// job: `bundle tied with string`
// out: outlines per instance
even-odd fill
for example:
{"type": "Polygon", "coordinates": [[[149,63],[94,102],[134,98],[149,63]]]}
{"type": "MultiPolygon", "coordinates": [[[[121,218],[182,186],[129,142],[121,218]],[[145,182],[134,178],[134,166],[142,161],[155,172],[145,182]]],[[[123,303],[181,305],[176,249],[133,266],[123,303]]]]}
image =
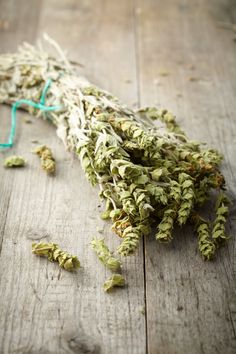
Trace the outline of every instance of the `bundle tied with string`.
{"type": "Polygon", "coordinates": [[[50,85],[51,85],[52,80],[48,79],[42,91],[41,97],[39,103],[34,102],[30,100],[22,99],[21,99],[17,101],[12,105],[11,116],[11,128],[9,136],[7,143],[0,143],[0,148],[9,148],[13,146],[14,138],[16,130],[16,113],[20,106],[28,106],[39,110],[43,112],[48,112],[57,110],[61,108],[61,106],[46,106],[45,103],[45,98],[50,85]]]}
{"type": "MultiPolygon", "coordinates": [[[[66,147],[78,155],[87,178],[92,185],[99,185],[101,198],[106,202],[103,218],[112,220],[112,230],[122,239],[117,251],[124,256],[132,254],[138,246],[141,237],[150,233],[152,227],[156,227],[156,239],[162,242],[170,242],[174,236],[173,231],[176,224],[183,225],[189,220],[195,225],[199,249],[204,259],[212,259],[217,249],[228,238],[225,234],[225,225],[229,202],[227,198],[220,190],[224,189],[224,178],[219,169],[222,157],[216,150],[204,148],[199,142],[189,140],[177,123],[173,114],[164,109],[148,108],[134,111],[121,104],[113,95],[97,87],[78,75],[76,68],[66,58],[59,46],[51,39],[47,37],[47,41],[59,51],[56,57],[47,53],[42,46],[35,47],[24,43],[16,53],[0,55],[0,99],[2,103],[13,104],[12,121],[18,107],[24,108],[34,115],[41,116],[54,124],[57,128],[57,133],[64,143],[66,147]],[[212,237],[212,228],[209,221],[203,222],[196,208],[207,202],[213,189],[218,192],[218,201],[214,226],[214,237],[212,237]]],[[[8,140],[9,147],[12,143],[13,133],[8,140]]]]}

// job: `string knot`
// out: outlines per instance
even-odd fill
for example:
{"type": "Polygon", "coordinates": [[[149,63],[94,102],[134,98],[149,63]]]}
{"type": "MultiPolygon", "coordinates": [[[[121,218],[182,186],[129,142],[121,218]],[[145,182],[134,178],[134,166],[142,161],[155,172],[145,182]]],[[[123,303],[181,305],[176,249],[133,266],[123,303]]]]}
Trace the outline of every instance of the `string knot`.
{"type": "Polygon", "coordinates": [[[42,92],[39,103],[34,102],[34,101],[23,99],[17,101],[12,105],[11,114],[11,128],[7,143],[0,143],[0,148],[11,148],[14,144],[14,140],[16,129],[16,113],[18,108],[22,105],[27,105],[45,112],[58,110],[62,107],[60,106],[46,106],[45,103],[45,98],[52,81],[51,79],[48,79],[42,91],[42,92]]]}

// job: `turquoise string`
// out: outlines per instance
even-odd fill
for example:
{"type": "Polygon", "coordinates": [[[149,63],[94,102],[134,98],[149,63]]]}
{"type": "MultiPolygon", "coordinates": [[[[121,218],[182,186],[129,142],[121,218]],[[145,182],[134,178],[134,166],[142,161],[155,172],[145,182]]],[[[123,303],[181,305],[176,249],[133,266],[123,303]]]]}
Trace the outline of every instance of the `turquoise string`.
{"type": "Polygon", "coordinates": [[[36,103],[30,100],[22,99],[15,102],[12,107],[11,112],[11,128],[7,143],[0,143],[0,148],[9,148],[13,146],[14,144],[14,140],[16,129],[16,113],[18,108],[22,105],[27,105],[40,110],[44,112],[54,111],[59,109],[62,107],[60,106],[46,106],[45,104],[45,100],[47,92],[51,84],[52,80],[50,78],[46,83],[42,91],[42,92],[39,103],[36,103]]]}

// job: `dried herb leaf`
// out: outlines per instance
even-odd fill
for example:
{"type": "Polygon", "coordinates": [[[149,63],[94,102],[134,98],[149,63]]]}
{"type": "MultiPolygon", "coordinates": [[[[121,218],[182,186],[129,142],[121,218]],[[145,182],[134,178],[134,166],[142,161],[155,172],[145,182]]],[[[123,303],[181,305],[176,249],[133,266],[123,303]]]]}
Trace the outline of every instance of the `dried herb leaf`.
{"type": "Polygon", "coordinates": [[[45,145],[41,146],[40,146],[34,149],[34,153],[38,155],[39,156],[41,160],[41,164],[42,168],[50,174],[54,174],[56,169],[56,166],[54,157],[53,157],[51,149],[45,145]]]}
{"type": "Polygon", "coordinates": [[[26,161],[23,157],[14,155],[15,156],[10,156],[5,159],[4,162],[4,167],[10,168],[23,167],[25,166],[26,162],[26,161]]]}
{"type": "Polygon", "coordinates": [[[171,241],[173,237],[172,234],[174,223],[174,221],[176,217],[176,212],[174,208],[168,208],[164,211],[164,215],[162,220],[158,226],[158,231],[156,235],[156,239],[161,242],[169,242],[171,241]]]}
{"type": "Polygon", "coordinates": [[[124,277],[120,274],[114,274],[107,280],[106,280],[103,286],[104,291],[107,292],[111,291],[114,287],[123,287],[125,285],[125,281],[124,277]]]}
{"type": "Polygon", "coordinates": [[[33,243],[32,246],[32,253],[41,256],[47,257],[50,261],[54,262],[58,262],[60,267],[64,268],[66,270],[70,271],[75,270],[75,269],[80,267],[80,262],[77,257],[72,255],[65,251],[61,250],[57,244],[53,243],[45,243],[42,242],[38,243],[33,243]]]}
{"type": "Polygon", "coordinates": [[[104,243],[104,239],[93,239],[91,243],[91,246],[98,256],[99,260],[108,268],[113,271],[117,271],[119,270],[121,266],[121,262],[119,260],[112,256],[111,252],[109,250],[108,246],[104,243]]]}

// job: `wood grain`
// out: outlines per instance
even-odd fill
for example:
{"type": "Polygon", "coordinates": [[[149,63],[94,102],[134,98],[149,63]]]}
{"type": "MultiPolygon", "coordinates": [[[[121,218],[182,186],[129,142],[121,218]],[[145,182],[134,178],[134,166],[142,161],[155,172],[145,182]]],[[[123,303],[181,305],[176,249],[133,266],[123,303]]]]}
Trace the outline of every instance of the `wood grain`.
{"type": "MultiPolygon", "coordinates": [[[[19,170],[6,170],[0,166],[0,242],[1,246],[0,269],[0,353],[53,354],[88,353],[145,354],[197,354],[234,353],[236,349],[236,309],[235,284],[236,270],[235,237],[231,239],[227,247],[219,251],[217,260],[211,263],[203,262],[197,252],[196,239],[190,227],[177,230],[173,243],[167,246],[158,244],[150,234],[136,255],[125,260],[123,272],[129,285],[109,295],[103,293],[101,286],[109,274],[99,262],[89,247],[89,240],[101,230],[112,249],[119,243],[110,229],[110,225],[99,219],[101,207],[96,190],[88,184],[77,160],[65,150],[55,134],[54,128],[42,121],[36,120],[31,124],[24,124],[25,113],[19,113],[15,148],[10,151],[0,153],[0,160],[13,152],[27,157],[27,168],[19,170]],[[46,240],[55,242],[72,253],[78,255],[83,267],[75,274],[60,270],[57,266],[31,254],[31,243],[35,240],[46,240]],[[41,169],[37,157],[31,153],[33,138],[51,146],[57,161],[57,176],[49,178],[41,169]]],[[[236,202],[235,188],[236,118],[236,77],[234,32],[219,27],[219,22],[236,23],[236,8],[234,0],[164,0],[79,0],[47,0],[42,1],[0,0],[0,21],[7,21],[8,25],[0,28],[0,52],[13,51],[22,40],[34,41],[45,32],[57,40],[69,52],[69,57],[81,63],[80,73],[96,84],[112,92],[131,106],[159,105],[168,108],[177,114],[178,120],[192,138],[202,140],[219,149],[225,156],[223,168],[233,201],[228,231],[234,237],[236,202]]],[[[9,126],[10,109],[1,106],[0,140],[6,139],[9,126]]],[[[204,212],[213,218],[213,204],[204,212]]]]}
{"type": "MultiPolygon", "coordinates": [[[[236,74],[235,63],[236,47],[231,33],[218,27],[218,22],[232,22],[230,1],[162,1],[148,0],[138,2],[138,10],[136,14],[137,29],[141,104],[145,106],[157,103],[176,112],[179,121],[192,138],[207,141],[209,145],[219,149],[226,156],[223,168],[235,207],[235,157],[236,150],[235,137],[236,132],[235,119],[236,103],[235,99],[236,87],[236,74]],[[163,69],[167,72],[168,76],[162,76],[163,69]]],[[[216,261],[209,263],[203,262],[198,255],[196,241],[191,228],[187,227],[177,231],[174,242],[167,246],[158,244],[151,238],[145,241],[146,291],[147,307],[148,347],[150,354],[197,353],[234,353],[236,344],[235,287],[235,237],[230,241],[227,247],[219,251],[216,261]]],[[[235,218],[231,217],[229,233],[235,236],[235,218]]],[[[212,216],[213,212],[209,210],[205,212],[212,216]]]]}
{"type": "MultiPolygon", "coordinates": [[[[26,169],[11,171],[0,170],[6,185],[9,179],[13,178],[7,216],[5,223],[1,257],[1,283],[5,285],[1,289],[1,348],[3,353],[106,353],[144,353],[146,348],[145,317],[142,313],[144,299],[143,249],[125,261],[123,271],[127,281],[127,287],[110,295],[103,293],[102,284],[110,274],[99,262],[88,244],[94,235],[99,236],[97,228],[101,229],[112,249],[119,243],[110,229],[110,225],[101,220],[99,215],[102,210],[98,197],[98,190],[91,187],[86,180],[78,162],[64,148],[56,136],[54,129],[42,121],[35,121],[31,126],[19,121],[17,143],[14,150],[26,156],[29,165],[26,169]],[[41,239],[57,242],[63,248],[78,256],[83,267],[77,274],[71,274],[59,269],[57,265],[31,255],[31,242],[41,239]],[[36,156],[31,154],[32,138],[51,146],[57,160],[57,174],[54,179],[45,175],[36,156]]],[[[59,41],[63,48],[67,48],[71,57],[84,64],[84,73],[89,79],[114,92],[131,104],[136,101],[136,77],[134,24],[130,19],[133,15],[133,7],[124,0],[118,2],[98,1],[43,1],[36,23],[38,37],[45,31],[59,41]],[[127,78],[132,83],[126,83],[127,78]]],[[[17,29],[23,34],[27,25],[22,23],[22,18],[17,29]]],[[[25,5],[24,19],[28,15],[28,10],[25,5]]],[[[15,42],[10,44],[15,51],[15,42]]],[[[11,0],[12,6],[17,2],[11,0]]],[[[23,38],[17,38],[18,43],[23,38]]],[[[9,109],[5,114],[10,114],[9,109]]]]}

